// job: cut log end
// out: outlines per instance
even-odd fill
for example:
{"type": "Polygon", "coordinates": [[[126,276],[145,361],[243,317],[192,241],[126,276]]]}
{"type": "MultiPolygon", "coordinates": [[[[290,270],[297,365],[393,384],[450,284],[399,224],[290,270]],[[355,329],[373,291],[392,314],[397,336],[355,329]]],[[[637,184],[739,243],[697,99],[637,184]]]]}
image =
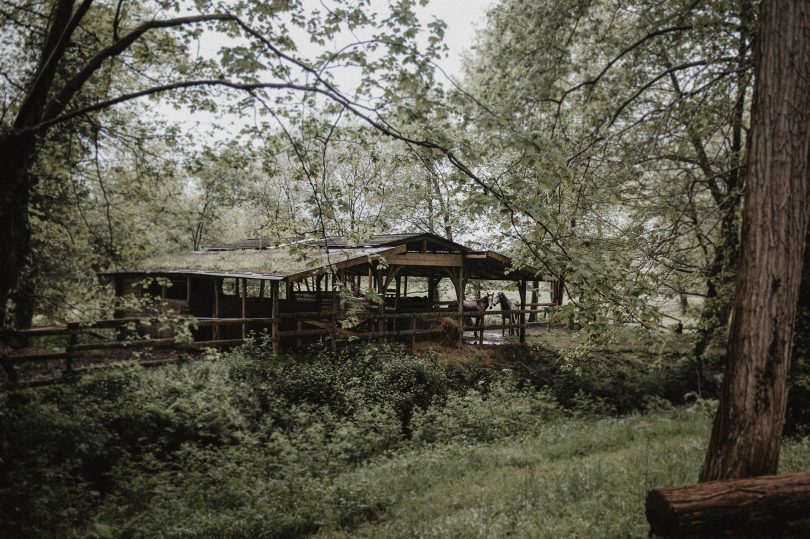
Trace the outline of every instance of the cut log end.
{"type": "Polygon", "coordinates": [[[648,492],[645,507],[645,512],[653,535],[663,537],[725,536],[769,536],[775,533],[784,536],[794,537],[796,528],[807,531],[807,521],[810,517],[810,472],[778,476],[767,476],[731,481],[714,481],[681,487],[657,489],[648,492]]]}

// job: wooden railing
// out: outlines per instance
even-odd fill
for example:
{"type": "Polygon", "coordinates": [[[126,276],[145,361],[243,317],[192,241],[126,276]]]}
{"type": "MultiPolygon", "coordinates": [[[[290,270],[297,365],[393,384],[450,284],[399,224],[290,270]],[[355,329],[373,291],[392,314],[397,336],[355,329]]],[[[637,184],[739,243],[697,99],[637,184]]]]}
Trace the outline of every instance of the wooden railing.
{"type": "MultiPolygon", "coordinates": [[[[304,337],[323,337],[335,348],[338,341],[409,338],[409,346],[413,349],[417,336],[432,335],[444,332],[441,327],[417,328],[419,320],[450,318],[460,321],[462,332],[479,331],[478,342],[483,343],[483,330],[501,329],[503,324],[486,324],[484,319],[481,326],[466,326],[463,319],[478,317],[475,313],[440,310],[431,312],[393,313],[361,312],[348,314],[359,322],[374,322],[374,329],[356,331],[351,327],[340,327],[338,323],[346,319],[339,317],[337,312],[313,312],[279,313],[277,317],[231,318],[204,318],[182,317],[170,319],[160,318],[122,318],[96,321],[88,323],[71,323],[61,326],[39,327],[17,331],[19,337],[26,339],[54,336],[63,336],[69,339],[63,350],[27,353],[19,349],[7,349],[0,354],[0,361],[11,383],[17,380],[15,366],[20,363],[59,360],[65,360],[64,374],[75,373],[74,362],[81,352],[104,350],[170,347],[180,349],[193,349],[235,346],[245,342],[245,338],[192,341],[176,337],[152,338],[137,334],[150,331],[173,330],[184,324],[199,327],[243,326],[243,335],[247,336],[246,329],[270,328],[273,353],[278,353],[280,339],[295,338],[297,348],[301,348],[304,337]],[[95,330],[133,330],[137,331],[126,338],[105,341],[101,335],[92,335],[95,330]],[[279,323],[291,319],[296,321],[296,330],[279,330],[279,323]],[[79,335],[88,333],[101,340],[97,342],[79,342],[79,335]],[[380,322],[394,321],[394,329],[380,329],[380,322]],[[399,319],[409,321],[407,328],[397,328],[399,319]],[[314,329],[304,329],[304,324],[315,325],[314,329]]],[[[525,317],[519,323],[510,325],[519,333],[520,342],[525,342],[525,328],[535,326],[549,326],[550,322],[525,322],[526,314],[542,312],[535,309],[509,311],[489,310],[482,314],[486,317],[514,314],[525,317]]]]}

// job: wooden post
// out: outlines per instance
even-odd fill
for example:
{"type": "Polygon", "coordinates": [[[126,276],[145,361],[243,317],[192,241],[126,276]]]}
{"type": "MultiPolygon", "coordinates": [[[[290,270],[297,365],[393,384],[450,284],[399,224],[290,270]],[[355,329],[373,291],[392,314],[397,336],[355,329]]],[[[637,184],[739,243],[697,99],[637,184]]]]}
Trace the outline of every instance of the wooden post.
{"type": "Polygon", "coordinates": [[[336,319],[335,309],[333,303],[333,307],[332,311],[330,328],[331,348],[333,355],[336,351],[336,319]]]}
{"type": "MultiPolygon", "coordinates": [[[[242,282],[241,310],[241,315],[243,319],[247,318],[247,279],[243,277],[242,282]]],[[[246,339],[247,335],[247,324],[243,323],[242,326],[242,340],[246,339]]]]}
{"type": "Polygon", "coordinates": [[[345,270],[341,269],[342,270],[338,270],[338,281],[340,285],[335,296],[335,301],[337,301],[339,306],[341,319],[345,319],[347,305],[342,299],[342,295],[347,287],[345,270]]]}
{"type": "MultiPolygon", "coordinates": [[[[417,321],[415,315],[411,315],[410,326],[411,332],[415,332],[417,325],[417,321]]],[[[410,350],[411,352],[415,351],[416,336],[415,333],[412,333],[410,337],[410,350]]]]}
{"type": "Polygon", "coordinates": [[[404,276],[403,293],[403,297],[407,297],[408,293],[408,276],[406,275],[404,276]]]}
{"type": "Polygon", "coordinates": [[[259,285],[259,293],[258,298],[260,302],[264,297],[265,291],[265,280],[261,279],[259,285]]]}
{"type": "MultiPolygon", "coordinates": [[[[381,316],[384,314],[385,304],[385,281],[382,277],[382,270],[378,267],[376,271],[377,291],[380,301],[378,308],[378,312],[381,316]]],[[[377,330],[381,332],[385,330],[386,322],[380,317],[377,324],[377,330]]],[[[379,342],[383,342],[385,337],[381,336],[379,338],[379,342]]]]}
{"type": "MultiPolygon", "coordinates": [[[[279,281],[271,281],[271,293],[272,309],[271,313],[272,321],[271,329],[272,349],[272,356],[277,358],[279,346],[279,281]]],[[[287,283],[288,289],[289,291],[289,283],[287,283]]]]}
{"type": "Polygon", "coordinates": [[[435,292],[435,284],[433,275],[428,275],[428,297],[430,305],[432,310],[434,306],[435,292]]]}
{"type": "Polygon", "coordinates": [[[303,321],[301,317],[296,318],[296,350],[301,352],[302,348],[302,337],[301,333],[303,329],[303,321]]]}
{"type": "Polygon", "coordinates": [[[186,279],[186,288],[187,286],[186,294],[187,310],[190,303],[191,297],[191,280],[190,276],[187,276],[186,279]]]}
{"type": "Polygon", "coordinates": [[[521,312],[519,316],[519,341],[521,344],[525,343],[525,336],[526,330],[525,326],[526,320],[526,316],[524,311],[526,307],[526,280],[521,280],[518,285],[520,298],[520,306],[521,312]]]}
{"type": "MultiPolygon", "coordinates": [[[[398,274],[395,279],[395,288],[396,286],[394,305],[395,312],[398,312],[401,294],[401,282],[402,280],[400,275],[398,274]]],[[[395,332],[398,328],[398,319],[394,319],[393,324],[393,329],[395,332]]]]}
{"type": "Polygon", "coordinates": [[[456,282],[456,291],[458,306],[459,320],[461,325],[461,329],[459,337],[459,345],[463,345],[464,324],[463,307],[465,282],[463,265],[458,271],[456,282]]]}
{"type": "Polygon", "coordinates": [[[537,319],[537,308],[534,304],[539,303],[539,297],[538,290],[539,282],[536,280],[532,281],[531,304],[530,310],[532,311],[529,316],[529,322],[535,322],[537,319]]]}
{"type": "MultiPolygon", "coordinates": [[[[476,325],[480,326],[479,327],[479,335],[478,342],[479,346],[483,346],[484,338],[484,330],[483,328],[486,324],[486,319],[485,314],[487,309],[485,309],[483,314],[478,320],[476,325]]],[[[481,291],[480,286],[480,281],[477,288],[476,295],[477,299],[480,299],[480,295],[481,291]]]]}
{"type": "MultiPolygon", "coordinates": [[[[213,280],[214,284],[214,304],[212,316],[214,318],[219,318],[220,306],[220,279],[215,277],[213,280]]],[[[219,326],[216,325],[212,327],[212,340],[219,340],[220,333],[219,330],[219,326]]]]}
{"type": "Polygon", "coordinates": [[[73,374],[73,366],[74,352],[73,348],[76,346],[78,338],[78,334],[75,330],[70,332],[69,337],[69,342],[66,348],[67,355],[65,359],[65,376],[69,376],[73,374]]]}

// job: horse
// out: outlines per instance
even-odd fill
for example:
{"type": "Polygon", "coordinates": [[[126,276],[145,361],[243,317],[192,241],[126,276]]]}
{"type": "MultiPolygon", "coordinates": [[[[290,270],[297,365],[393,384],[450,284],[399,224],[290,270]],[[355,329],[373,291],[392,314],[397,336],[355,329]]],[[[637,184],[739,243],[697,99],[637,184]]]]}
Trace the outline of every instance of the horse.
{"type": "MultiPolygon", "coordinates": [[[[495,302],[499,304],[502,311],[510,311],[515,310],[515,304],[507,297],[505,293],[502,291],[495,295],[495,302]]],[[[506,324],[506,320],[509,320],[508,326],[510,335],[515,334],[515,327],[517,320],[517,315],[511,313],[507,314],[502,312],[502,336],[505,336],[506,324]]]]}
{"type": "MultiPolygon", "coordinates": [[[[469,318],[475,318],[475,326],[479,327],[483,326],[484,318],[483,313],[494,304],[494,294],[487,294],[485,297],[472,300],[465,300],[462,305],[463,312],[468,313],[476,313],[469,318]]],[[[449,303],[448,310],[458,312],[458,301],[449,303]]],[[[474,330],[474,335],[477,339],[479,335],[479,330],[474,330]]],[[[464,324],[464,320],[468,319],[466,316],[462,322],[462,327],[464,324]]],[[[483,329],[481,329],[481,334],[483,337],[483,329]]]]}

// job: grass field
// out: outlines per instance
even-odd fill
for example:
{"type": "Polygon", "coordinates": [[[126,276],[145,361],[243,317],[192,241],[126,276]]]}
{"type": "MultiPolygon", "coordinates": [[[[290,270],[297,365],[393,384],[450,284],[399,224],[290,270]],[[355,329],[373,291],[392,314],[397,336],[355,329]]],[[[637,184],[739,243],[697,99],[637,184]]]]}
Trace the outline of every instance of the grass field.
{"type": "MultiPolygon", "coordinates": [[[[644,515],[644,497],[650,488],[693,483],[697,478],[711,421],[704,411],[695,409],[641,415],[620,419],[568,421],[549,426],[536,435],[485,444],[454,445],[425,448],[363,467],[352,476],[358,484],[374,485],[379,499],[390,500],[390,505],[373,521],[345,531],[327,526],[319,535],[327,537],[647,537],[648,528],[644,515]]],[[[782,471],[800,471],[810,462],[810,443],[793,441],[784,446],[782,471]]]]}

